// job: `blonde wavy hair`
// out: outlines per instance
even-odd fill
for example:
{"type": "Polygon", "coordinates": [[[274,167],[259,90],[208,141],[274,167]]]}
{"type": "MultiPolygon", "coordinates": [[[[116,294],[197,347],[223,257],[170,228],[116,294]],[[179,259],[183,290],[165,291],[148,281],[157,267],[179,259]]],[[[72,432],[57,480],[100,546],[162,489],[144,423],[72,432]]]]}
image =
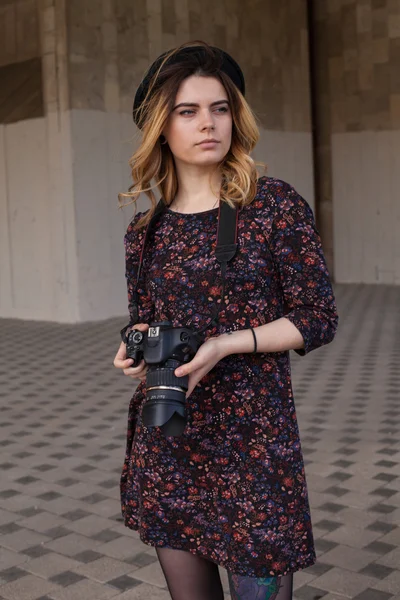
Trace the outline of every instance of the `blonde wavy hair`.
{"type": "Polygon", "coordinates": [[[232,140],[230,149],[222,161],[216,165],[216,170],[220,169],[222,177],[221,189],[218,191],[220,198],[232,207],[236,205],[242,207],[251,203],[256,195],[258,174],[256,165],[264,165],[253,160],[250,155],[259,138],[259,131],[254,113],[239,90],[229,77],[219,69],[218,57],[212,47],[202,41],[195,41],[185,43],[167,53],[159,68],[152,78],[145,98],[135,116],[143,133],[140,145],[129,161],[133,183],[128,192],[121,192],[118,196],[121,208],[136,202],[140,194],[145,193],[151,201],[151,208],[138,221],[134,229],[138,229],[148,224],[153,215],[158,202],[154,193],[157,187],[166,205],[171,204],[178,190],[178,182],[172,152],[167,144],[161,144],[160,137],[172,110],[179,87],[183,80],[192,75],[215,77],[221,82],[227,93],[232,115],[232,140]],[[171,57],[182,49],[191,46],[201,46],[205,49],[207,60],[199,67],[198,60],[190,59],[190,53],[184,63],[166,64],[171,57]],[[127,197],[131,201],[122,203],[127,197]]]}

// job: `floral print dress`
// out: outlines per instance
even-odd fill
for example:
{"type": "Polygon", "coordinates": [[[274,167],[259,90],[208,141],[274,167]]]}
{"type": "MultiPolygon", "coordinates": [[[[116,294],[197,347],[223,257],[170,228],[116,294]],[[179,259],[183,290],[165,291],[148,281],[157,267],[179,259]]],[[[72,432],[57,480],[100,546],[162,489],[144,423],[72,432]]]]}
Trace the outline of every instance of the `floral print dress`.
{"type": "MultiPolygon", "coordinates": [[[[185,550],[214,562],[237,574],[259,578],[283,575],[309,566],[316,562],[306,482],[291,382],[289,351],[284,352],[229,355],[218,363],[200,382],[186,402],[187,424],[182,437],[165,436],[158,427],[146,428],[140,420],[145,396],[145,383],[140,383],[130,401],[126,454],[121,480],[122,511],[126,526],[138,531],[144,544],[185,550]]],[[[284,316],[298,328],[304,339],[305,349],[295,351],[303,355],[331,341],[336,333],[338,319],[334,296],[319,237],[309,205],[288,183],[271,177],[260,177],[254,202],[240,210],[238,224],[238,252],[227,268],[225,295],[220,311],[219,324],[207,330],[207,338],[226,332],[260,326],[284,316]]],[[[169,320],[175,326],[186,326],[198,329],[207,323],[221,291],[221,270],[215,255],[218,215],[218,208],[194,214],[183,214],[167,209],[157,223],[146,250],[139,290],[140,300],[139,323],[169,320]]],[[[132,221],[125,236],[126,272],[130,305],[145,228],[133,231],[141,212],[132,221]]]]}

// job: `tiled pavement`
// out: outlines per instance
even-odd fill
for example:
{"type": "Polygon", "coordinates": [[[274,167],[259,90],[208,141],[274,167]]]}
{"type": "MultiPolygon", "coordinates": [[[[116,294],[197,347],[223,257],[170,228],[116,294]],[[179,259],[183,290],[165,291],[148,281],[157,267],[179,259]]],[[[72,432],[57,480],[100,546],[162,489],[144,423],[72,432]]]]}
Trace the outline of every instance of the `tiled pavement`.
{"type": "MultiPolygon", "coordinates": [[[[112,362],[117,346],[121,318],[75,326],[5,320],[0,321],[1,348],[0,355],[0,464],[0,600],[96,600],[111,598],[122,600],[166,600],[170,599],[154,550],[121,524],[117,487],[124,450],[127,408],[133,382],[114,369],[112,362]]],[[[340,285],[335,287],[341,320],[336,342],[303,358],[293,354],[293,375],[319,561],[315,566],[294,575],[297,600],[337,600],[347,598],[362,600],[400,600],[400,287],[340,285]]],[[[227,599],[228,595],[226,572],[221,569],[227,599]]]]}

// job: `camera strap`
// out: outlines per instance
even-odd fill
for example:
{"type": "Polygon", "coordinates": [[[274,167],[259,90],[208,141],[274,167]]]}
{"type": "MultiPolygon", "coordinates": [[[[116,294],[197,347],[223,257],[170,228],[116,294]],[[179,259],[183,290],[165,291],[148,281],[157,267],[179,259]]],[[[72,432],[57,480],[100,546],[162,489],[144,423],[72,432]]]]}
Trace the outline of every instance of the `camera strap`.
{"type": "MultiPolygon", "coordinates": [[[[238,245],[237,241],[238,233],[238,219],[239,211],[238,207],[232,208],[225,202],[220,201],[219,205],[217,239],[217,243],[215,253],[217,259],[221,266],[222,289],[220,307],[224,300],[227,265],[234,257],[236,253],[238,245]]],[[[132,293],[131,308],[132,317],[130,323],[121,330],[121,338],[126,344],[126,333],[127,329],[138,323],[139,315],[139,295],[137,291],[143,264],[144,254],[146,245],[152,231],[156,223],[167,207],[162,198],[157,205],[154,213],[146,228],[142,244],[135,286],[132,293]]],[[[210,326],[217,323],[220,310],[218,305],[214,305],[214,313],[211,319],[198,333],[202,333],[210,326]]]]}
{"type": "Polygon", "coordinates": [[[217,324],[221,307],[224,301],[227,265],[234,257],[236,253],[238,245],[237,241],[238,231],[238,221],[239,211],[238,207],[231,208],[226,202],[220,201],[219,204],[218,223],[217,236],[217,245],[215,251],[216,257],[221,266],[221,278],[222,282],[221,299],[220,304],[214,304],[214,313],[211,319],[198,333],[202,333],[211,326],[217,324]]]}

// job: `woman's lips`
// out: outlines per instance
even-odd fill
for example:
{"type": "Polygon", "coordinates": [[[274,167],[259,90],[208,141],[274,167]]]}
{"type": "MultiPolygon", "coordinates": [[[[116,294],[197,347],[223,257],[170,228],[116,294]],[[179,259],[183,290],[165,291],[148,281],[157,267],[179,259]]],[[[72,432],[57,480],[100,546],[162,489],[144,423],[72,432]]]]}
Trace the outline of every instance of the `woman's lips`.
{"type": "Polygon", "coordinates": [[[215,141],[205,141],[198,144],[198,145],[204,148],[212,148],[216,146],[219,142],[215,141]]]}

